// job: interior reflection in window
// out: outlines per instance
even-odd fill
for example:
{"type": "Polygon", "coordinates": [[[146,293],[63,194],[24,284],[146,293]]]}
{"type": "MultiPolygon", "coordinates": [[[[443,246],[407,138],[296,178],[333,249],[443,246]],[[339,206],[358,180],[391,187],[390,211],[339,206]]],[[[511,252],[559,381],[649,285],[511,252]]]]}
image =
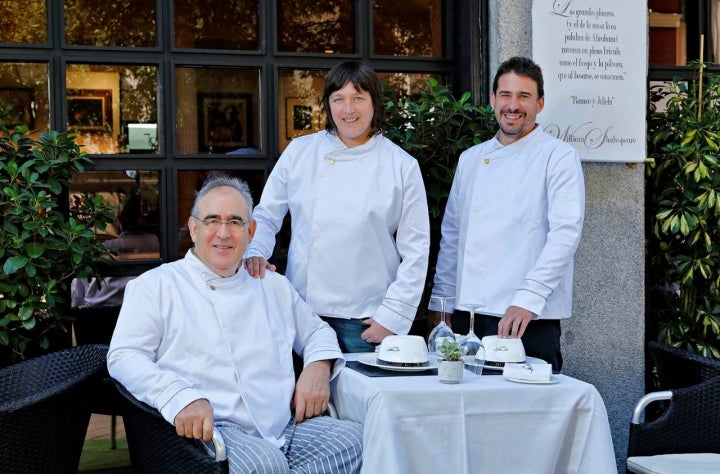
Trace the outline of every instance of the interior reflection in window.
{"type": "Polygon", "coordinates": [[[328,0],[321,2],[310,2],[306,0],[278,0],[277,4],[278,16],[278,50],[285,52],[317,53],[334,54],[342,53],[346,54],[355,52],[355,9],[354,2],[346,0],[328,0]]]}
{"type": "Polygon", "coordinates": [[[218,153],[238,155],[258,155],[260,148],[259,113],[260,96],[260,70],[255,68],[191,67],[177,67],[176,72],[176,133],[179,153],[218,153]]]}
{"type": "Polygon", "coordinates": [[[49,131],[48,82],[48,67],[46,63],[32,63],[6,62],[0,64],[0,123],[10,129],[20,125],[26,125],[32,137],[37,138],[39,132],[49,131]]]}
{"type": "Polygon", "coordinates": [[[380,55],[440,57],[444,55],[444,39],[442,0],[416,0],[400,4],[394,0],[373,0],[373,53],[380,55]]]}
{"type": "Polygon", "coordinates": [[[69,201],[71,206],[81,195],[102,196],[106,203],[113,205],[115,212],[115,221],[103,230],[96,229],[97,236],[106,245],[114,249],[118,260],[133,260],[151,258],[160,258],[159,171],[133,170],[124,171],[85,171],[73,175],[69,190],[69,201]]]}
{"type": "Polygon", "coordinates": [[[90,154],[145,153],[158,154],[161,150],[158,138],[157,87],[157,67],[152,65],[120,65],[68,64],[67,69],[67,130],[78,134],[77,142],[90,154]]]}

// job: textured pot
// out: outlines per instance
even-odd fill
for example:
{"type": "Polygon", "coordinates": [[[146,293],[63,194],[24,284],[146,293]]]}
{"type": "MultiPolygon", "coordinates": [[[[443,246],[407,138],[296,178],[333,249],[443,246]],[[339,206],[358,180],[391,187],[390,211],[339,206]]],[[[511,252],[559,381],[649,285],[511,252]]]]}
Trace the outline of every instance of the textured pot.
{"type": "Polygon", "coordinates": [[[455,384],[459,383],[463,376],[464,365],[464,361],[448,361],[440,360],[438,367],[438,375],[441,382],[455,384]]]}

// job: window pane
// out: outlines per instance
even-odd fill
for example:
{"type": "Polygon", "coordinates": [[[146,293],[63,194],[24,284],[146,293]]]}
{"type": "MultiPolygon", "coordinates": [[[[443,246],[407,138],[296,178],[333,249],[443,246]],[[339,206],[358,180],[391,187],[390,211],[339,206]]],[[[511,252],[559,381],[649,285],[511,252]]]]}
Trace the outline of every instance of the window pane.
{"type": "Polygon", "coordinates": [[[158,140],[157,67],[152,65],[107,65],[71,64],[67,67],[67,129],[78,134],[77,142],[85,146],[87,152],[93,154],[141,153],[157,154],[162,151],[158,140]]]}
{"type": "Polygon", "coordinates": [[[156,14],[154,1],[140,0],[116,0],[111,2],[92,0],[65,0],[64,4],[65,32],[65,42],[70,45],[131,47],[152,47],[156,45],[156,14]]]}
{"type": "Polygon", "coordinates": [[[160,184],[160,175],[159,171],[137,170],[126,170],[124,171],[88,171],[73,174],[69,191],[71,206],[81,195],[94,196],[102,196],[105,202],[115,207],[116,221],[103,231],[95,231],[104,244],[116,248],[118,260],[135,260],[145,258],[160,258],[159,244],[161,236],[159,210],[160,184]]]}
{"type": "Polygon", "coordinates": [[[282,152],[291,139],[300,136],[325,129],[325,116],[321,109],[321,102],[326,70],[292,69],[280,69],[278,73],[279,108],[278,115],[280,146],[282,152]]]}
{"type": "Polygon", "coordinates": [[[48,74],[48,64],[30,63],[0,63],[0,123],[10,128],[20,125],[27,125],[29,130],[34,134],[49,130],[48,74]]]}
{"type": "Polygon", "coordinates": [[[278,51],[289,52],[322,53],[330,54],[337,53],[355,53],[355,11],[354,2],[346,0],[329,0],[310,2],[306,0],[278,0],[277,4],[278,12],[278,51]]]}
{"type": "Polygon", "coordinates": [[[176,71],[176,107],[177,121],[176,136],[179,153],[231,153],[241,155],[258,154],[260,146],[259,114],[260,92],[260,69],[252,68],[187,67],[178,67],[176,71]]]}
{"type": "Polygon", "coordinates": [[[438,80],[441,84],[446,82],[444,77],[436,74],[416,73],[390,72],[378,72],[378,76],[383,82],[383,86],[386,92],[390,93],[389,95],[395,98],[403,96],[417,95],[419,88],[427,88],[426,81],[432,77],[438,80]]]}
{"type": "Polygon", "coordinates": [[[200,2],[193,0],[174,0],[174,28],[175,46],[179,48],[238,50],[259,50],[259,40],[258,0],[207,0],[200,2]]]}
{"type": "Polygon", "coordinates": [[[46,0],[26,0],[22,2],[12,2],[8,1],[0,2],[0,43],[43,44],[47,42],[47,23],[46,0]]]}
{"type": "Polygon", "coordinates": [[[247,182],[253,198],[254,204],[258,204],[265,180],[264,170],[191,170],[178,172],[178,221],[179,225],[178,234],[178,255],[181,259],[185,254],[193,245],[187,225],[188,220],[190,216],[196,193],[201,187],[205,180],[210,176],[220,174],[239,178],[247,182]]]}
{"type": "Polygon", "coordinates": [[[416,0],[400,4],[393,0],[373,0],[373,34],[374,54],[381,55],[406,56],[419,56],[442,57],[444,53],[443,39],[444,35],[443,29],[442,0],[416,0]]]}

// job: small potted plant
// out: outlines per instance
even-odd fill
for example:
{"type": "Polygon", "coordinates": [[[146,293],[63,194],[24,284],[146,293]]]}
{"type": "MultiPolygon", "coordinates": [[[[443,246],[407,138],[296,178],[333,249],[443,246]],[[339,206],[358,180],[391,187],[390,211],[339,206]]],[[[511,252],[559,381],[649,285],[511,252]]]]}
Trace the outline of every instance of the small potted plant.
{"type": "Polygon", "coordinates": [[[463,376],[464,365],[463,354],[463,349],[456,341],[446,338],[438,348],[438,351],[441,356],[438,367],[438,373],[440,381],[444,383],[459,383],[463,376]]]}

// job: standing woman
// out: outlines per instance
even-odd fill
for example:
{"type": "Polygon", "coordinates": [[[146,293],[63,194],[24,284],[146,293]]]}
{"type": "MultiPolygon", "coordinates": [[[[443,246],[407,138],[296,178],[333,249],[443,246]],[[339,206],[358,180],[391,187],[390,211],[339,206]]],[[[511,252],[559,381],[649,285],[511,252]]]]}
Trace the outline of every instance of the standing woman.
{"type": "Polygon", "coordinates": [[[379,78],[369,66],[350,60],[336,66],[326,75],[323,96],[323,107],[326,113],[326,130],[292,140],[279,159],[268,179],[253,217],[257,220],[257,231],[245,255],[245,266],[252,276],[262,278],[269,258],[275,246],[275,237],[288,210],[291,216],[291,237],[286,275],[300,294],[318,314],[336,330],[342,352],[370,352],[388,335],[409,333],[424,287],[429,253],[429,220],[425,190],[419,166],[414,158],[382,135],[384,108],[379,78]]]}

